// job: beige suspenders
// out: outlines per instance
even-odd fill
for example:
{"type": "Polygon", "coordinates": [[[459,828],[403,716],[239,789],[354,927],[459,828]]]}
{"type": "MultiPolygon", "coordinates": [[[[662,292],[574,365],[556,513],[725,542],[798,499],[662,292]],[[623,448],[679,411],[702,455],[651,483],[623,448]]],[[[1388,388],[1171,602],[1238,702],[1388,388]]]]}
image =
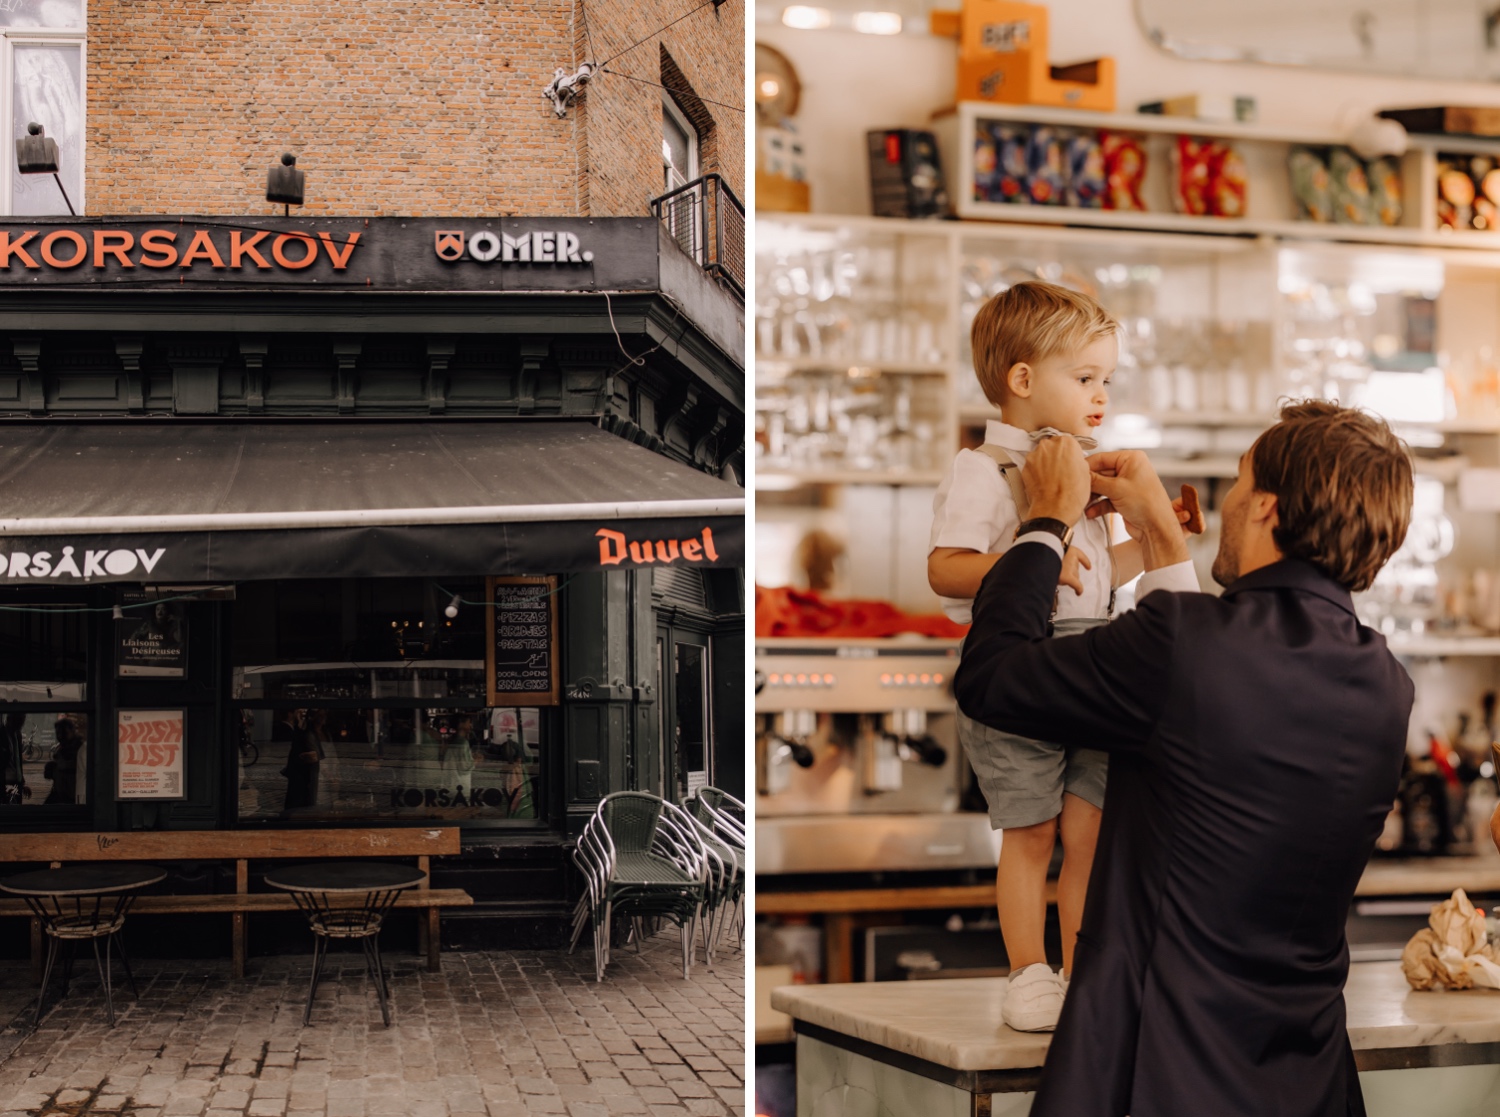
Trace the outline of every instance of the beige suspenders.
{"type": "MultiPolygon", "coordinates": [[[[1002,476],[1009,488],[1018,512],[1018,522],[1024,522],[1028,517],[1030,505],[1021,476],[1022,464],[1005,448],[993,443],[985,442],[975,449],[995,461],[1002,476]]],[[[1109,603],[1109,614],[1113,616],[1116,585],[1114,579],[1120,567],[1114,555],[1115,548],[1112,530],[1108,550],[1111,566],[1111,591],[1109,603]]]]}

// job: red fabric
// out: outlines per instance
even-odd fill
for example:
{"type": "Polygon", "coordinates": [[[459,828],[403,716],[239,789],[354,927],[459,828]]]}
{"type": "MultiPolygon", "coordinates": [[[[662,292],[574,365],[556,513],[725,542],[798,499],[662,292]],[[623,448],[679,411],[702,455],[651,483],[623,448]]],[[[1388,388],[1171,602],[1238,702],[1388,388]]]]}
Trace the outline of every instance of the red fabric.
{"type": "Polygon", "coordinates": [[[755,630],[757,637],[824,637],[875,638],[911,633],[937,638],[960,638],[967,634],[968,626],[955,623],[942,614],[910,615],[883,601],[832,600],[816,592],[785,587],[769,588],[756,585],[755,630]]]}

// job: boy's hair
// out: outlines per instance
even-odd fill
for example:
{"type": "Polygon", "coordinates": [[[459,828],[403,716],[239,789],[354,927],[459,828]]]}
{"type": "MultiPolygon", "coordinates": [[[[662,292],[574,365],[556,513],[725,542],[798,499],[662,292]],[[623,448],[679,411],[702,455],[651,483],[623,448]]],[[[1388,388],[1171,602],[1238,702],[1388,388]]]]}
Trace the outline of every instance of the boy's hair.
{"type": "Polygon", "coordinates": [[[1384,564],[1402,545],[1410,523],[1413,499],[1413,466],[1408,450],[1382,418],[1327,402],[1314,400],[1282,406],[1279,421],[1259,436],[1248,455],[1255,490],[1277,496],[1278,523],[1272,538],[1284,556],[1310,561],[1351,592],[1367,590],[1384,564]]]}
{"type": "Polygon", "coordinates": [[[1061,353],[1075,352],[1119,330],[1119,323],[1090,296],[1044,281],[1023,281],[990,298],[978,311],[970,331],[975,374],[988,400],[999,408],[1010,396],[1006,375],[1015,364],[1036,362],[1061,353]]]}

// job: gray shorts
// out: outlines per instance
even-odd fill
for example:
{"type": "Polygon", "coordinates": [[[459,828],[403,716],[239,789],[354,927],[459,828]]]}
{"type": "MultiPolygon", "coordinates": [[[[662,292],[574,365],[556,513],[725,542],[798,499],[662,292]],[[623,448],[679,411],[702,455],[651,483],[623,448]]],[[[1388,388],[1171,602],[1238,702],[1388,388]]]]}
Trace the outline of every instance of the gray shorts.
{"type": "MultiPolygon", "coordinates": [[[[958,738],[967,755],[989,807],[992,828],[999,830],[1031,826],[1060,816],[1063,793],[1071,793],[1102,810],[1107,777],[1108,755],[1100,750],[1051,744],[1001,731],[972,720],[960,711],[957,716],[958,738]]],[[[1071,635],[1107,622],[1094,619],[1069,619],[1055,622],[1055,635],[1071,635]]]]}

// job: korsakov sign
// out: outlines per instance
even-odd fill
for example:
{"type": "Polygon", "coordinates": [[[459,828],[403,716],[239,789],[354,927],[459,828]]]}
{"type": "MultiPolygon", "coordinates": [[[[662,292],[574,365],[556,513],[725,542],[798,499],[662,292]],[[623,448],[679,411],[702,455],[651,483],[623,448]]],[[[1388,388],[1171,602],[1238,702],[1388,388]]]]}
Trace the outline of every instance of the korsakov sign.
{"type": "Polygon", "coordinates": [[[659,224],[650,218],[444,218],[104,217],[53,222],[24,219],[0,219],[0,289],[21,287],[332,288],[383,290],[553,291],[648,290],[658,287],[659,224]]]}

